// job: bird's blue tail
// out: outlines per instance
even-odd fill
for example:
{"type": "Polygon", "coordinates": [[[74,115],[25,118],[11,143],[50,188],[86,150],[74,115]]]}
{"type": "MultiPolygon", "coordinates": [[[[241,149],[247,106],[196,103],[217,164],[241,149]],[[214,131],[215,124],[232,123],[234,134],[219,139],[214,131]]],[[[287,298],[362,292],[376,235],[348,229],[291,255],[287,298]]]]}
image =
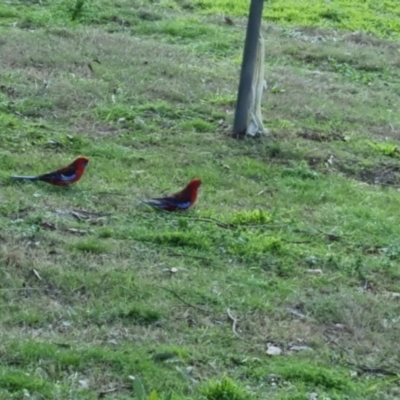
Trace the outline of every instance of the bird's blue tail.
{"type": "Polygon", "coordinates": [[[160,201],[154,200],[148,200],[146,201],[141,201],[142,204],[147,204],[145,205],[151,206],[157,208],[164,208],[164,206],[160,201]]]}
{"type": "Polygon", "coordinates": [[[38,177],[36,176],[11,176],[10,178],[14,180],[23,181],[37,181],[38,179],[38,177]]]}

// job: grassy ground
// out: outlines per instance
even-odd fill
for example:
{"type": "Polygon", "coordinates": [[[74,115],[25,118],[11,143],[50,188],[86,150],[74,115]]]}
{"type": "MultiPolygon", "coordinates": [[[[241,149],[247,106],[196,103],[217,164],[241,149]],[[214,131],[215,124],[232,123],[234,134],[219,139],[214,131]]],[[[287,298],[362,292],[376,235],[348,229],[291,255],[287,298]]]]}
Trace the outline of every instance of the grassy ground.
{"type": "Polygon", "coordinates": [[[400,117],[398,111],[400,52],[395,40],[399,35],[397,2],[316,2],[302,1],[283,8],[283,1],[271,1],[265,10],[266,70],[268,85],[263,111],[271,136],[265,140],[232,140],[230,134],[245,30],[247,2],[207,1],[84,1],[33,1],[0,5],[0,316],[0,399],[196,399],[221,400],[268,399],[398,399],[400,311],[398,281],[400,277],[399,170],[400,117]],[[183,216],[155,213],[138,204],[140,199],[176,190],[196,175],[205,182],[196,208],[183,216]],[[56,168],[81,154],[91,158],[86,175],[76,186],[62,189],[43,184],[10,183],[8,175],[38,173],[56,168]],[[222,13],[232,17],[234,25],[225,25],[222,13]],[[376,36],[337,29],[363,30],[376,36]]]}

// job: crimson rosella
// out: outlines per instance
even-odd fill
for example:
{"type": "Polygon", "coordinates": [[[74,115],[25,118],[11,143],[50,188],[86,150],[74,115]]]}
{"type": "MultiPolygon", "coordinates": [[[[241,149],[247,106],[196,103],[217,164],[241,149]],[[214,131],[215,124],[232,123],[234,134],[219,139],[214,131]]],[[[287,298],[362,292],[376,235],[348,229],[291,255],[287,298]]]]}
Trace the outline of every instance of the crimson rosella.
{"type": "Polygon", "coordinates": [[[189,209],[195,202],[197,198],[198,194],[198,190],[201,184],[201,179],[194,179],[181,191],[166,197],[159,198],[155,198],[148,201],[144,201],[142,202],[153,207],[159,209],[167,211],[181,211],[189,209]]]}
{"type": "Polygon", "coordinates": [[[11,176],[11,179],[17,180],[28,181],[43,181],[54,185],[61,186],[65,186],[73,183],[78,181],[82,176],[84,172],[86,166],[88,165],[89,159],[85,157],[79,157],[69,165],[56,171],[36,176],[11,176]]]}

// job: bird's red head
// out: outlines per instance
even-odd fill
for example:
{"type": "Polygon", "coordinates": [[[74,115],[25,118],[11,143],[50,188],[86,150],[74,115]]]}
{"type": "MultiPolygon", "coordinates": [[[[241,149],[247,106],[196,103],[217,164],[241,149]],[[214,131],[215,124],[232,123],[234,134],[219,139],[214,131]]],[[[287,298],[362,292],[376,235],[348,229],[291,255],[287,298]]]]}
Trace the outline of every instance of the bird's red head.
{"type": "Polygon", "coordinates": [[[202,183],[201,179],[196,178],[192,179],[186,187],[181,193],[182,193],[183,197],[187,197],[190,201],[192,205],[196,202],[198,194],[198,190],[202,183]]]}
{"type": "Polygon", "coordinates": [[[202,182],[199,178],[195,178],[191,180],[187,187],[188,188],[190,188],[190,190],[195,190],[197,191],[200,186],[201,186],[202,182]]]}
{"type": "Polygon", "coordinates": [[[74,164],[80,167],[81,167],[85,168],[88,164],[89,163],[89,159],[86,157],[79,157],[72,163],[74,164]]]}

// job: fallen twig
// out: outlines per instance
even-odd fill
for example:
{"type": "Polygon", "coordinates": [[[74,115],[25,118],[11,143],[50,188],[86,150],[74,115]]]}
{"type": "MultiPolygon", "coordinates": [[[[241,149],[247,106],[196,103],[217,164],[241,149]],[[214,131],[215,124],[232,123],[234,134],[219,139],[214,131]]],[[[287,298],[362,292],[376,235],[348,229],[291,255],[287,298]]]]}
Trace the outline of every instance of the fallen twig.
{"type": "Polygon", "coordinates": [[[85,235],[89,232],[88,231],[80,229],[72,228],[64,228],[64,231],[79,235],[85,235]]]}
{"type": "Polygon", "coordinates": [[[235,226],[240,227],[259,228],[271,229],[282,228],[288,228],[291,226],[287,224],[252,224],[248,223],[250,224],[239,224],[235,226]]]}
{"type": "Polygon", "coordinates": [[[339,235],[325,232],[317,228],[314,228],[317,232],[308,231],[303,229],[294,228],[292,231],[294,233],[302,233],[309,236],[324,236],[330,241],[340,241],[343,237],[344,236],[351,236],[345,234],[339,235]]]}
{"type": "Polygon", "coordinates": [[[96,195],[125,195],[125,193],[118,191],[107,191],[109,192],[103,191],[99,191],[101,192],[95,192],[96,195]]]}
{"type": "Polygon", "coordinates": [[[33,274],[35,275],[37,279],[41,281],[42,279],[38,272],[36,271],[38,270],[32,269],[33,274]]]}
{"type": "Polygon", "coordinates": [[[210,261],[211,262],[212,260],[208,258],[200,256],[193,255],[187,254],[177,253],[171,252],[166,254],[170,256],[181,257],[187,257],[195,259],[210,261]]]}
{"type": "Polygon", "coordinates": [[[235,229],[238,227],[237,226],[233,224],[225,223],[216,219],[209,217],[206,218],[202,217],[193,217],[190,215],[181,215],[179,216],[185,217],[192,220],[197,221],[203,222],[214,223],[218,226],[225,229],[235,229]]]}
{"type": "Polygon", "coordinates": [[[111,213],[93,212],[85,210],[72,210],[70,214],[79,219],[86,219],[92,217],[102,217],[111,215],[111,213]]]}
{"type": "Polygon", "coordinates": [[[30,288],[26,287],[24,288],[0,288],[1,291],[22,291],[33,290],[31,291],[38,290],[45,290],[47,289],[39,288],[30,288]]]}
{"type": "Polygon", "coordinates": [[[227,313],[228,317],[232,322],[232,330],[235,336],[236,336],[241,339],[242,339],[240,335],[237,333],[236,328],[237,322],[237,318],[234,317],[231,313],[230,309],[228,307],[227,309],[227,313]]]}
{"type": "Polygon", "coordinates": [[[111,213],[95,212],[93,212],[85,210],[61,210],[57,209],[53,211],[58,214],[63,215],[69,214],[75,218],[80,221],[83,220],[89,219],[91,217],[97,217],[97,218],[109,216],[111,215],[111,213]]]}
{"type": "Polygon", "coordinates": [[[311,240],[297,241],[293,241],[282,238],[281,239],[282,241],[287,243],[296,244],[305,244],[312,243],[312,241],[311,240]]]}
{"type": "Polygon", "coordinates": [[[389,370],[388,368],[384,367],[370,367],[363,365],[358,365],[354,363],[350,362],[346,362],[347,365],[355,368],[361,373],[377,375],[396,376],[400,375],[397,372],[389,370]]]}
{"type": "Polygon", "coordinates": [[[272,229],[284,227],[289,227],[289,225],[287,224],[240,224],[226,223],[211,217],[193,217],[189,215],[185,215],[185,217],[195,221],[214,223],[221,228],[234,230],[240,228],[259,228],[272,229]]]}
{"type": "Polygon", "coordinates": [[[188,306],[201,311],[204,312],[210,313],[211,311],[208,310],[198,306],[196,306],[190,303],[185,300],[179,295],[175,292],[165,287],[156,285],[158,287],[170,293],[180,300],[182,303],[188,306]]]}
{"type": "Polygon", "coordinates": [[[323,232],[323,231],[317,228],[315,229],[319,232],[321,233],[319,234],[326,236],[327,239],[331,241],[340,241],[342,237],[342,236],[346,236],[344,235],[338,235],[330,233],[323,232]]]}
{"type": "Polygon", "coordinates": [[[129,387],[125,386],[121,386],[117,388],[112,388],[105,390],[99,392],[98,395],[99,398],[102,398],[108,394],[117,392],[118,391],[123,389],[127,389],[129,387]]]}

